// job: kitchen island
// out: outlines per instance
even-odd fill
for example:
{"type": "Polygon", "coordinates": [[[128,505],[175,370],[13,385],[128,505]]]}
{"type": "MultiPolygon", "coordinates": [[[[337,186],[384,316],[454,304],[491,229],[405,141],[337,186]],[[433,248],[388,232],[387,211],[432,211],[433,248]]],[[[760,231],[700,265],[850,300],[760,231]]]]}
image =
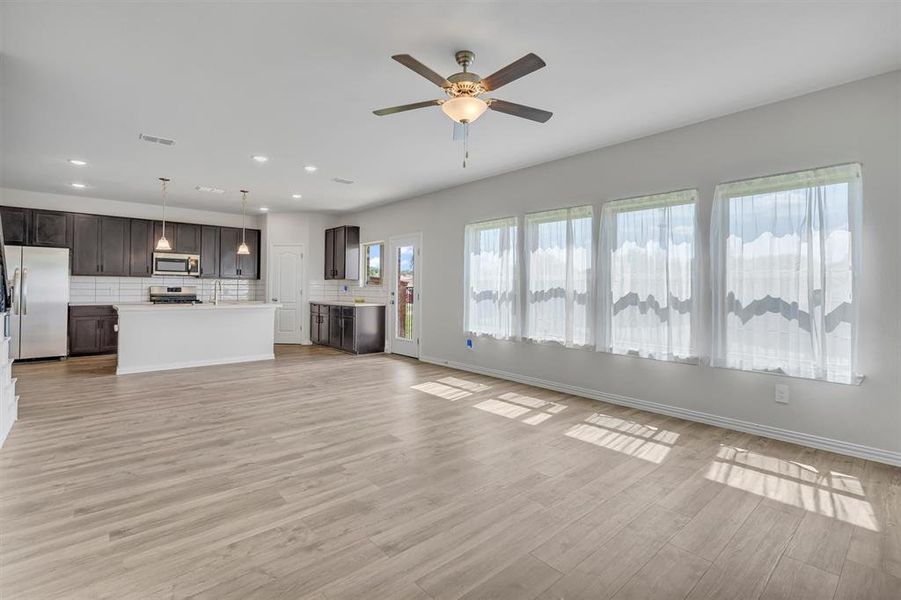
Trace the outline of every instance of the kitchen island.
{"type": "Polygon", "coordinates": [[[224,302],[217,304],[113,304],[118,314],[118,354],[117,375],[203,366],[274,359],[274,326],[275,312],[280,304],[261,302],[224,302]]]}

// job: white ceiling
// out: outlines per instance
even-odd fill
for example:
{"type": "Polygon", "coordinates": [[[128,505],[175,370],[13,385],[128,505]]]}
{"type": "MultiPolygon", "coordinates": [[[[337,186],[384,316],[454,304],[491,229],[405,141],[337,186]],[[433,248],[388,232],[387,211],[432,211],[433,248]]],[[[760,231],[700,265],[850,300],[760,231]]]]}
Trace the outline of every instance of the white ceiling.
{"type": "Polygon", "coordinates": [[[431,3],[421,2],[296,4],[4,3],[2,10],[2,184],[8,187],[157,204],[157,176],[172,178],[172,204],[209,210],[240,211],[238,188],[250,188],[252,205],[274,210],[347,210],[421,194],[895,69],[901,67],[900,3],[551,3],[431,3]],[[555,117],[543,125],[490,111],[471,127],[471,165],[462,170],[460,145],[452,141],[452,124],[437,107],[383,117],[371,115],[372,109],[440,97],[441,90],[389,58],[394,53],[409,53],[445,76],[458,70],[452,54],[463,47],[477,53],[473,71],[485,76],[532,50],[549,66],[496,92],[496,97],[553,111],[555,117]],[[138,141],[139,132],[176,139],[169,148],[138,141]],[[195,192],[195,184],[228,189],[224,196],[195,192]],[[85,158],[90,165],[79,168],[66,164],[67,157],[85,158]],[[254,164],[251,154],[269,155],[268,164],[254,164]],[[333,176],[356,180],[352,186],[333,183],[333,176]],[[68,186],[75,180],[89,185],[81,193],[68,186]],[[303,171],[305,162],[320,167],[312,176],[303,171]]]}

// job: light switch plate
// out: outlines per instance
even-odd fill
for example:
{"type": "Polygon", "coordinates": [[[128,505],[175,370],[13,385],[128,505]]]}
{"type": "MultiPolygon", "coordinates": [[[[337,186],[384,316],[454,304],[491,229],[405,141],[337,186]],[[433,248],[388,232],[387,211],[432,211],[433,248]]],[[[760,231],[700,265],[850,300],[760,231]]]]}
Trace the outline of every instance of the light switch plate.
{"type": "Polygon", "coordinates": [[[790,392],[788,384],[774,384],[774,402],[782,404],[788,404],[790,399],[790,392]]]}

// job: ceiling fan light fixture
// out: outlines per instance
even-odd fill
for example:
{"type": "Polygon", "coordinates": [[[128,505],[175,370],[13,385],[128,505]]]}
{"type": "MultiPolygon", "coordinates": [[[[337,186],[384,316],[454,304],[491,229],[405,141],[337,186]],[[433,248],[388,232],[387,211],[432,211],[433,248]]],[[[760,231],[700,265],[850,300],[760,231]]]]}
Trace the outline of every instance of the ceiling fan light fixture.
{"type": "Polygon", "coordinates": [[[470,96],[460,96],[447,100],[441,104],[441,108],[444,113],[453,120],[459,123],[472,123],[482,115],[488,108],[488,103],[479,98],[470,96]]]}

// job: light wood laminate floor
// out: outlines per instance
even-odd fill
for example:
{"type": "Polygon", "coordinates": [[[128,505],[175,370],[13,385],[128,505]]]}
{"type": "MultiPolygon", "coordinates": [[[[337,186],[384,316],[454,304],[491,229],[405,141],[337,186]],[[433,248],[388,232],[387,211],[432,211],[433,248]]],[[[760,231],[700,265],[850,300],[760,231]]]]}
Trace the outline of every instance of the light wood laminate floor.
{"type": "Polygon", "coordinates": [[[562,599],[901,599],[901,469],[386,355],[354,357],[323,348],[279,347],[276,361],[115,377],[113,359],[104,357],[14,366],[21,398],[20,418],[0,455],[0,595],[4,600],[209,598],[214,599],[562,599]]]}

